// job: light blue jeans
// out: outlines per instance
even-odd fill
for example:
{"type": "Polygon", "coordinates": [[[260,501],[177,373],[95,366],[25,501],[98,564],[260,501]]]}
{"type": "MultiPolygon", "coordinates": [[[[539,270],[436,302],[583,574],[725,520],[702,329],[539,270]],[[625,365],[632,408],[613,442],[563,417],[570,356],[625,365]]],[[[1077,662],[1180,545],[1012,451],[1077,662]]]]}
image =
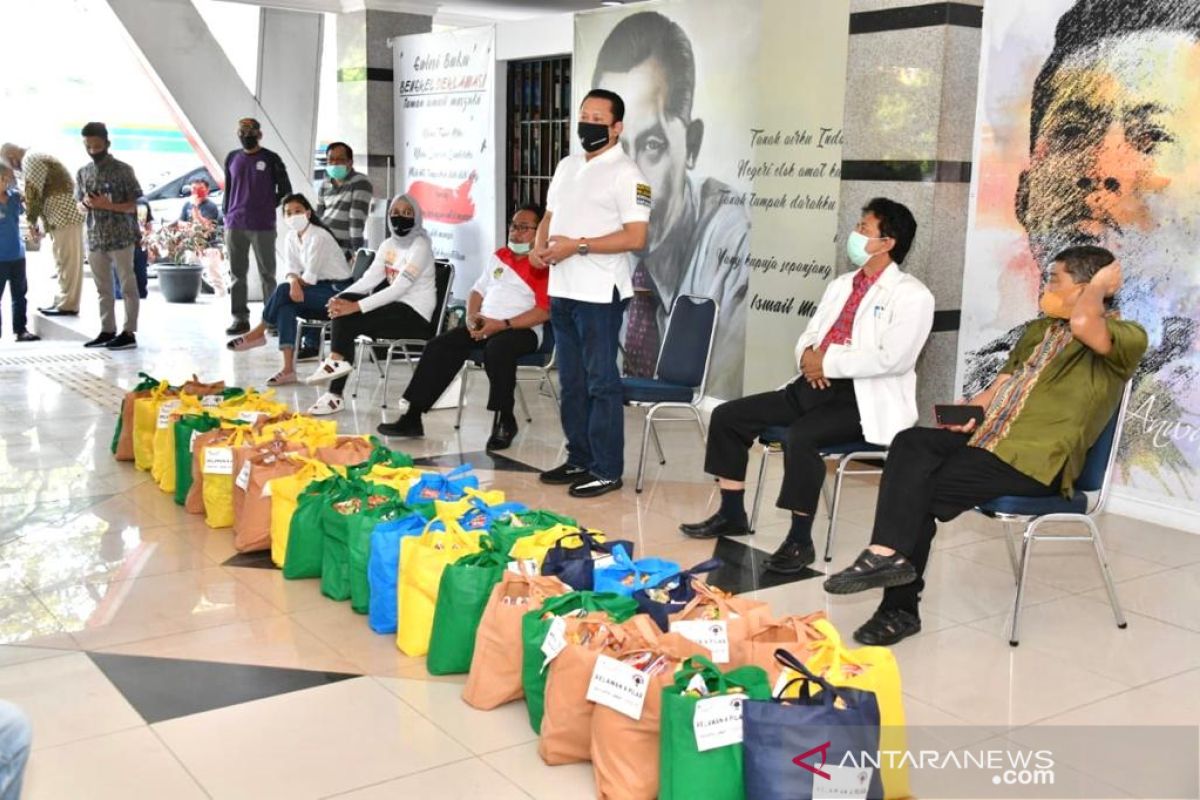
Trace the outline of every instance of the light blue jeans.
{"type": "Polygon", "coordinates": [[[21,795],[24,773],[31,746],[32,727],[28,718],[22,710],[12,703],[0,700],[0,800],[19,800],[21,795]]]}

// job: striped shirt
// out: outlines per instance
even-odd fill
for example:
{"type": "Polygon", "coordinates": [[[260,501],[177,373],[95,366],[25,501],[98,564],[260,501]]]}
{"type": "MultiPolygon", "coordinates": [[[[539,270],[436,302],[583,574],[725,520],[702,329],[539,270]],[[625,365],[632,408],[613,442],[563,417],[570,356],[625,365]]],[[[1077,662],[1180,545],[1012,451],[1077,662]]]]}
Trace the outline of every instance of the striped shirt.
{"type": "Polygon", "coordinates": [[[316,214],[324,222],[348,257],[355,251],[365,246],[365,227],[372,197],[373,187],[367,176],[352,170],[345,180],[336,183],[328,177],[321,183],[316,214]]]}

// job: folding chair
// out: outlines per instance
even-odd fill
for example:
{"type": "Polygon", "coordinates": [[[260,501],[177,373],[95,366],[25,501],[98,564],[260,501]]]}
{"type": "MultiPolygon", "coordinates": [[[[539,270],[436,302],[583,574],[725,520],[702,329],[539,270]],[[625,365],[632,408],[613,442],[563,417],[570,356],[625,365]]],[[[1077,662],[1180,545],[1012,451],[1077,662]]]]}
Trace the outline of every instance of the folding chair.
{"type": "MultiPolygon", "coordinates": [[[[387,409],[387,401],[391,367],[394,355],[399,351],[403,354],[405,362],[411,367],[414,363],[413,350],[419,355],[428,340],[420,338],[388,339],[359,336],[356,342],[356,374],[352,397],[357,397],[363,366],[363,359],[367,356],[380,372],[382,379],[382,394],[381,409],[387,409]],[[384,366],[380,368],[378,350],[385,350],[384,366]]],[[[434,338],[442,333],[445,327],[446,314],[455,272],[453,265],[447,260],[436,260],[435,267],[436,303],[435,308],[435,331],[430,338],[434,338]]]]}
{"type": "Polygon", "coordinates": [[[1018,629],[1024,591],[1035,541],[1042,540],[1091,542],[1101,571],[1117,627],[1123,630],[1127,625],[1113,582],[1105,551],[1095,517],[1103,512],[1108,498],[1123,425],[1132,386],[1127,383],[1117,408],[1097,440],[1088,451],[1082,471],[1074,485],[1074,494],[1069,500],[1059,495],[1040,497],[1003,496],[980,505],[975,511],[1004,523],[1004,535],[1016,584],[1013,612],[1010,624],[1009,644],[1015,647],[1019,644],[1018,629]],[[1039,529],[1043,524],[1056,522],[1078,523],[1088,531],[1082,535],[1040,534],[1039,529]],[[1019,558],[1011,532],[1011,525],[1017,521],[1025,524],[1019,558]]]}
{"type": "Polygon", "coordinates": [[[663,409],[681,409],[690,412],[699,428],[702,446],[707,435],[699,407],[703,397],[719,313],[718,303],[712,298],[693,295],[679,295],[672,305],[653,378],[622,377],[625,405],[647,406],[635,487],[637,492],[642,492],[646,455],[649,439],[653,436],[661,465],[667,463],[655,426],[655,422],[688,421],[677,417],[658,420],[655,415],[663,409]]]}
{"type": "MultiPolygon", "coordinates": [[[[551,324],[547,321],[543,326],[543,337],[539,350],[517,359],[516,396],[527,422],[532,422],[532,417],[521,387],[522,382],[538,381],[539,389],[543,382],[547,383],[557,406],[559,402],[558,394],[551,373],[554,365],[555,353],[555,344],[551,324]]],[[[462,373],[458,407],[455,425],[456,430],[460,428],[466,396],[468,379],[471,373],[484,370],[484,348],[478,347],[473,349],[462,373]]]]}
{"type": "MultiPolygon", "coordinates": [[[[870,475],[882,473],[883,467],[851,468],[854,462],[869,461],[884,462],[887,457],[887,448],[863,441],[858,441],[821,447],[819,453],[824,460],[837,462],[834,484],[831,489],[828,479],[822,483],[822,490],[828,514],[828,524],[824,556],[826,562],[832,561],[832,546],[836,531],[837,519],[844,477],[848,475],[870,475]]],[[[751,532],[755,532],[761,504],[768,460],[772,454],[782,453],[787,436],[787,428],[778,426],[766,429],[759,437],[759,442],[763,447],[758,474],[756,490],[749,526],[751,532]]]]}
{"type": "MultiPolygon", "coordinates": [[[[317,360],[324,360],[326,353],[326,345],[330,336],[331,322],[327,319],[310,319],[298,317],[295,344],[295,353],[299,354],[304,331],[314,329],[319,331],[317,360]]],[[[356,281],[367,271],[375,256],[375,251],[365,248],[361,248],[356,252],[352,269],[351,282],[356,281]]]]}

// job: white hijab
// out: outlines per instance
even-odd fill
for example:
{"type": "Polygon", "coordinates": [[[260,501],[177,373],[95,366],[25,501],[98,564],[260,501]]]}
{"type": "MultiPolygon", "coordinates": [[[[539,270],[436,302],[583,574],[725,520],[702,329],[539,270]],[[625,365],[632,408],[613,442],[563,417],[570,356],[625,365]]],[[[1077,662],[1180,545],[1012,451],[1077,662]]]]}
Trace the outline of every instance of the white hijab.
{"type": "Polygon", "coordinates": [[[406,249],[412,246],[418,238],[424,238],[431,247],[431,238],[423,226],[423,213],[415,198],[408,194],[398,194],[388,202],[386,223],[390,239],[396,246],[406,249]],[[414,213],[414,226],[406,235],[400,236],[393,230],[390,220],[395,203],[401,199],[405,200],[412,208],[414,213]]]}

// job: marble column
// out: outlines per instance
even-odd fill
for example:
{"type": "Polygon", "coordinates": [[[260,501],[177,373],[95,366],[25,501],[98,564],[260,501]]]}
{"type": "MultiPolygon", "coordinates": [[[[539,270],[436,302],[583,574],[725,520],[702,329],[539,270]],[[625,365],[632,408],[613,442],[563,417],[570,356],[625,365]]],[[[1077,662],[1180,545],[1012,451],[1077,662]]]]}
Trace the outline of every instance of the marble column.
{"type": "MultiPolygon", "coordinates": [[[[844,234],[856,223],[862,206],[872,197],[884,196],[903,203],[913,211],[919,232],[902,268],[924,281],[937,300],[934,330],[918,364],[918,404],[924,424],[930,421],[932,404],[955,400],[955,367],[964,262],[983,7],[983,1],[917,4],[895,0],[851,0],[850,36],[844,118],[843,175],[839,230],[844,234]]],[[[839,273],[851,269],[843,249],[839,250],[839,273]]]]}

